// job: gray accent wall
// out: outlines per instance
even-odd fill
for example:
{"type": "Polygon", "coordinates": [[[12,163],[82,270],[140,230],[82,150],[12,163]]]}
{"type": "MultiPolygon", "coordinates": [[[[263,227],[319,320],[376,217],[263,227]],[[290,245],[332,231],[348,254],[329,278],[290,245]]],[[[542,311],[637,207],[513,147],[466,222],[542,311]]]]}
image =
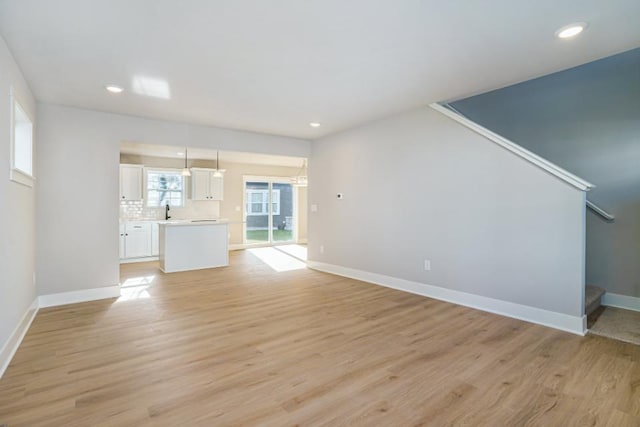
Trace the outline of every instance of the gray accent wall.
{"type": "Polygon", "coordinates": [[[586,197],[616,216],[615,223],[608,224],[591,212],[587,216],[587,249],[586,266],[587,282],[601,286],[614,293],[631,296],[640,297],[640,48],[554,74],[452,103],[456,109],[472,120],[595,184],[595,188],[586,197]]]}
{"type": "Polygon", "coordinates": [[[574,316],[583,315],[584,257],[584,193],[430,108],[423,108],[328,137],[313,142],[310,164],[309,206],[317,205],[317,212],[309,212],[309,260],[395,277],[574,316]],[[424,259],[431,260],[431,271],[424,270],[424,259]],[[337,199],[337,193],[343,193],[344,199],[337,199]]]}

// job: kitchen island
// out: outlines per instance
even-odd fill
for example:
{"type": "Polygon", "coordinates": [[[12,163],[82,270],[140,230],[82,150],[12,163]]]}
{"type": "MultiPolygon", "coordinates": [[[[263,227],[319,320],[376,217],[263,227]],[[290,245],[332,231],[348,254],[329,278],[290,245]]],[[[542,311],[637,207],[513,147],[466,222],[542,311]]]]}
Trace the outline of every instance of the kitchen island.
{"type": "Polygon", "coordinates": [[[228,223],[224,220],[176,220],[159,222],[159,258],[161,271],[167,273],[228,266],[229,262],[228,249],[228,223]]]}

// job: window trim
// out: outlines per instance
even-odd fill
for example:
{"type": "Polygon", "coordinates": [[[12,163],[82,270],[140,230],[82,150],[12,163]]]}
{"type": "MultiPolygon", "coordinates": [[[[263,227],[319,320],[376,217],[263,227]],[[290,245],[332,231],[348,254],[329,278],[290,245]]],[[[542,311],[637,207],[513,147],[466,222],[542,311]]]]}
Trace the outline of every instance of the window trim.
{"type": "Polygon", "coordinates": [[[33,187],[36,179],[34,175],[35,157],[35,135],[36,133],[34,116],[30,110],[25,107],[26,103],[21,101],[23,98],[17,94],[13,86],[11,86],[9,99],[10,123],[10,147],[9,160],[10,158],[9,179],[12,181],[29,187],[33,187]],[[31,174],[16,167],[16,161],[15,157],[16,151],[15,140],[16,112],[16,105],[22,110],[31,123],[32,130],[31,134],[31,174]]]}
{"type": "Polygon", "coordinates": [[[148,181],[148,174],[151,172],[169,172],[179,174],[182,180],[181,202],[181,206],[169,206],[172,208],[182,208],[186,207],[187,193],[187,181],[185,176],[181,175],[182,170],[174,168],[150,167],[143,167],[143,177],[144,203],[145,209],[160,209],[164,210],[166,208],[163,206],[149,206],[148,204],[150,200],[149,194],[148,181]]]}
{"type": "Polygon", "coordinates": [[[248,189],[244,191],[246,191],[245,198],[247,199],[245,209],[247,213],[247,216],[267,216],[271,214],[276,216],[280,215],[280,189],[272,189],[271,191],[274,195],[274,199],[276,198],[275,195],[277,195],[277,202],[273,201],[271,203],[277,205],[277,210],[272,209],[270,213],[269,208],[269,203],[268,201],[270,189],[248,189]],[[247,208],[253,204],[248,195],[255,193],[259,193],[263,195],[261,203],[261,212],[257,213],[249,212],[251,210],[247,208]],[[268,196],[267,197],[267,202],[264,201],[264,195],[268,196]],[[267,208],[265,212],[265,207],[267,208]]]}

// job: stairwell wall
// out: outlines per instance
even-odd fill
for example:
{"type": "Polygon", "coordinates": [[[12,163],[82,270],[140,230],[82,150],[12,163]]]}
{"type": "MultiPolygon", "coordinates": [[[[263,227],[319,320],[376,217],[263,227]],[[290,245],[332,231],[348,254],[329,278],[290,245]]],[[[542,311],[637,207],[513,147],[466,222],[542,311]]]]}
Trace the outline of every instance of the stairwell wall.
{"type": "Polygon", "coordinates": [[[590,200],[616,216],[615,223],[607,223],[589,210],[587,216],[586,276],[587,282],[603,287],[612,293],[640,298],[640,152],[640,48],[554,74],[452,103],[456,109],[472,120],[595,184],[596,188],[587,194],[590,200]]]}

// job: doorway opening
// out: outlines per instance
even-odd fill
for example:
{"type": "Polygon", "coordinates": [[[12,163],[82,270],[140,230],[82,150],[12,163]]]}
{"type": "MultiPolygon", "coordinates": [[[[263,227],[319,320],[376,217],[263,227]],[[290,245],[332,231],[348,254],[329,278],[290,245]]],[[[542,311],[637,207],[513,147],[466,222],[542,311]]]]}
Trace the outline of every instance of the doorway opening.
{"type": "Polygon", "coordinates": [[[290,178],[245,176],[243,182],[244,204],[244,245],[270,245],[292,243],[297,242],[298,202],[298,187],[293,186],[290,178]]]}

